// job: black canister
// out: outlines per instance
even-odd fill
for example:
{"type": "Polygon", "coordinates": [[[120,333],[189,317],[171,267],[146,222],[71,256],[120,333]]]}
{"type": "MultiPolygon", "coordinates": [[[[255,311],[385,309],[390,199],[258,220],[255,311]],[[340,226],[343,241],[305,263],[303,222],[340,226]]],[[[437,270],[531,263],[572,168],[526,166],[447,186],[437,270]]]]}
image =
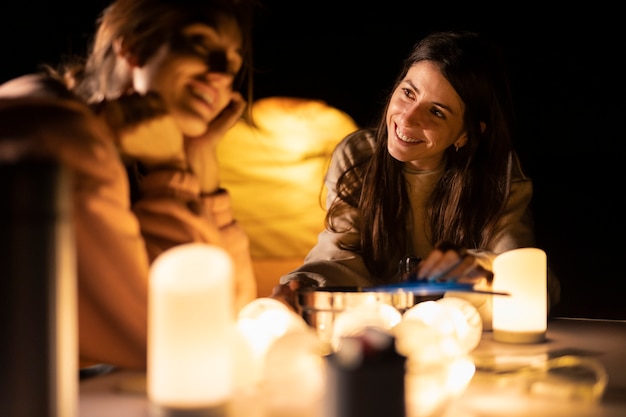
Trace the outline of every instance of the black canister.
{"type": "Polygon", "coordinates": [[[52,158],[35,157],[21,158],[11,152],[11,141],[0,141],[0,193],[3,202],[0,206],[0,379],[0,416],[39,417],[72,417],[77,415],[78,395],[76,271],[73,225],[71,219],[71,179],[68,170],[52,158]]]}
{"type": "Polygon", "coordinates": [[[406,406],[405,399],[405,368],[406,358],[398,353],[395,348],[395,339],[385,332],[372,328],[368,328],[355,335],[344,337],[336,351],[326,357],[327,370],[326,417],[405,417],[406,406]]]}

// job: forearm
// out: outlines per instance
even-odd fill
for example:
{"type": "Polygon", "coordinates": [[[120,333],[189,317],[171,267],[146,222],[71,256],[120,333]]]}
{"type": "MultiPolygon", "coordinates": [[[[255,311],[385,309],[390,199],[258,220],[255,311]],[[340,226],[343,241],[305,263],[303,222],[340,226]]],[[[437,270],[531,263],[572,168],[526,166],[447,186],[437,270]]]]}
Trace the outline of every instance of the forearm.
{"type": "Polygon", "coordinates": [[[220,187],[219,169],[216,144],[211,142],[207,143],[198,141],[193,141],[190,143],[186,144],[186,151],[187,159],[190,169],[198,178],[200,189],[203,194],[212,194],[218,191],[220,187]]]}
{"type": "Polygon", "coordinates": [[[338,243],[339,239],[355,239],[357,234],[347,234],[335,233],[325,230],[318,236],[318,242],[306,257],[302,266],[279,279],[280,284],[285,284],[294,279],[303,279],[315,281],[318,286],[326,287],[333,286],[372,286],[371,276],[361,257],[350,251],[340,249],[338,243]]]}

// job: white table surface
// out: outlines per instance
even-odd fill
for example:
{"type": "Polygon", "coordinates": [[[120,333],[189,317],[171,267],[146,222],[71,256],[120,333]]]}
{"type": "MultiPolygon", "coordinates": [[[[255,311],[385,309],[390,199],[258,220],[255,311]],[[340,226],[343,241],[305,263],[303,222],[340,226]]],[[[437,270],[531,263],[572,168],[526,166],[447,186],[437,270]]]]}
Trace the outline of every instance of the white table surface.
{"type": "MultiPolygon", "coordinates": [[[[473,353],[479,368],[469,386],[462,396],[449,404],[445,411],[440,413],[439,417],[504,417],[508,416],[557,417],[626,417],[626,321],[574,319],[553,319],[549,322],[546,342],[524,345],[502,343],[493,341],[490,332],[484,332],[482,340],[473,353]],[[552,357],[567,355],[592,359],[601,363],[608,375],[608,385],[600,401],[596,403],[574,400],[558,392],[542,395],[521,395],[517,385],[510,383],[511,379],[481,371],[480,364],[489,358],[532,358],[544,355],[552,357]]],[[[145,396],[145,374],[125,371],[116,372],[84,380],[80,383],[79,408],[79,417],[152,417],[158,415],[145,396]]],[[[255,404],[258,399],[241,399],[228,415],[251,417],[270,417],[255,404]]],[[[281,417],[326,417],[317,409],[308,409],[293,413],[283,413],[281,417]]],[[[418,411],[407,410],[407,417],[422,417],[418,411]]],[[[280,417],[276,413],[272,413],[271,417],[280,417]]]]}

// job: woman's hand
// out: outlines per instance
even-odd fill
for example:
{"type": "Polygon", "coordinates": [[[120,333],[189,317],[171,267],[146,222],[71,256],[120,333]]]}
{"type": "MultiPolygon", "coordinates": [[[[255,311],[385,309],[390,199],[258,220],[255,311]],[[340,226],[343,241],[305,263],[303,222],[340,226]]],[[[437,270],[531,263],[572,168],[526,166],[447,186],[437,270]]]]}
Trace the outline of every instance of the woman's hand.
{"type": "Polygon", "coordinates": [[[438,281],[453,281],[465,283],[474,283],[476,284],[485,280],[490,285],[493,279],[493,272],[486,269],[479,263],[477,257],[467,252],[466,249],[460,247],[447,241],[441,241],[435,245],[434,249],[419,265],[417,269],[417,278],[421,280],[438,281]]]}
{"type": "Polygon", "coordinates": [[[188,155],[193,152],[198,148],[205,146],[211,146],[215,147],[219,141],[237,122],[242,116],[247,103],[241,94],[237,92],[233,92],[229,103],[217,116],[214,120],[209,123],[206,132],[202,135],[192,138],[187,138],[186,145],[188,155]]]}
{"type": "Polygon", "coordinates": [[[209,125],[207,132],[203,137],[203,140],[207,140],[211,142],[218,142],[226,133],[229,130],[241,119],[247,104],[242,95],[238,92],[233,92],[229,103],[209,125]]]}
{"type": "Polygon", "coordinates": [[[273,287],[272,293],[269,297],[282,302],[294,311],[298,313],[297,304],[297,290],[304,287],[298,279],[290,280],[287,284],[280,284],[273,287]]]}
{"type": "Polygon", "coordinates": [[[219,171],[217,157],[217,146],[219,142],[229,129],[231,129],[241,117],[246,106],[246,102],[239,92],[233,92],[231,101],[227,107],[209,124],[206,132],[201,136],[185,139],[185,152],[192,171],[199,177],[202,192],[209,194],[215,192],[219,187],[219,171]]]}

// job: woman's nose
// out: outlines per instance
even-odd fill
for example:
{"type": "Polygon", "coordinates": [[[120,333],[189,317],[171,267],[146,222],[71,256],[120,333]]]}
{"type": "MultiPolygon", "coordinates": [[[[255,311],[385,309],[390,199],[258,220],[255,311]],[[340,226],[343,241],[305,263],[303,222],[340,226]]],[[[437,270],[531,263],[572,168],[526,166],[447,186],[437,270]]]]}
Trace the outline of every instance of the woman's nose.
{"type": "Polygon", "coordinates": [[[426,119],[426,109],[417,102],[416,102],[411,105],[406,107],[402,113],[402,117],[407,124],[414,125],[422,124],[426,119]]]}
{"type": "Polygon", "coordinates": [[[227,72],[214,72],[210,70],[205,75],[206,80],[213,86],[217,88],[227,88],[232,87],[234,81],[234,77],[231,73],[227,72]]]}

